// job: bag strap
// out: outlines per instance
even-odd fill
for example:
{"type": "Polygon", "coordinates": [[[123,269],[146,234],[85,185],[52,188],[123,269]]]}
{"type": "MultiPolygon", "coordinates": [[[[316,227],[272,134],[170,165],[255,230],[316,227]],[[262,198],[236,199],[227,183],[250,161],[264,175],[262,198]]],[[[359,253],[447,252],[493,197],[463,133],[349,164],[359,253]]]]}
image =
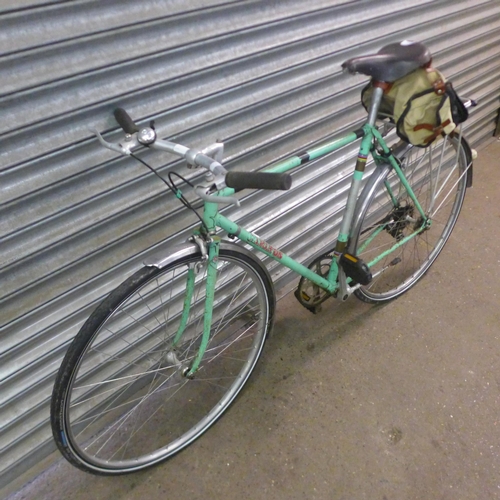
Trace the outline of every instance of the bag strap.
{"type": "Polygon", "coordinates": [[[447,119],[447,120],[436,127],[434,127],[430,124],[420,124],[416,125],[413,129],[415,131],[424,130],[428,130],[432,132],[432,135],[424,139],[424,143],[428,144],[436,139],[440,135],[443,133],[445,127],[446,127],[451,123],[451,119],[447,119]]]}

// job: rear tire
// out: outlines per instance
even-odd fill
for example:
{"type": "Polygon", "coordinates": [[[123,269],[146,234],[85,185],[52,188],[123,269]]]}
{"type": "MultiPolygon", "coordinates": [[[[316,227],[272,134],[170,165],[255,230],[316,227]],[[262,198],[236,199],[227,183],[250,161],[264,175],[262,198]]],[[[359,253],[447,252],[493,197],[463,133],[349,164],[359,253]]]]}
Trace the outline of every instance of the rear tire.
{"type": "MultiPolygon", "coordinates": [[[[467,169],[471,164],[470,149],[464,141],[457,138],[448,136],[437,141],[425,149],[413,147],[401,159],[401,166],[409,183],[424,211],[430,219],[430,226],[406,242],[371,266],[371,271],[374,278],[369,284],[356,290],[355,294],[360,300],[371,303],[381,303],[395,298],[408,290],[425,274],[442,250],[451,233],[459,215],[464,199],[467,183],[467,169]]],[[[390,169],[387,174],[378,181],[378,186],[374,189],[371,201],[366,204],[353,244],[358,257],[368,264],[399,241],[419,231],[423,222],[420,215],[394,170],[390,169]]]]}
{"type": "Polygon", "coordinates": [[[258,259],[248,252],[221,248],[217,262],[217,275],[210,340],[200,365],[193,378],[186,376],[187,368],[197,353],[203,327],[206,264],[198,253],[183,257],[163,268],[145,267],[129,278],[103,301],[91,315],[73,341],[60,368],[54,387],[51,409],[51,421],[54,438],[62,454],[76,467],[95,474],[119,474],[140,470],[173,456],[203,434],[226,410],[242,389],[256,365],[273,321],[275,302],[273,287],[267,272],[258,259]],[[182,336],[174,346],[174,338],[181,322],[188,270],[198,266],[190,310],[182,336]]]}

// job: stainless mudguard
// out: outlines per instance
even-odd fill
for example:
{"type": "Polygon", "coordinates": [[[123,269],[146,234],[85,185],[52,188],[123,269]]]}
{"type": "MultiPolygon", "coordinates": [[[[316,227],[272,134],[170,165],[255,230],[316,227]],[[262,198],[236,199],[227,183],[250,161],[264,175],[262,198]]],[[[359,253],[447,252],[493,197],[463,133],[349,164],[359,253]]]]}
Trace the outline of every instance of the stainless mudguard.
{"type": "Polygon", "coordinates": [[[199,247],[193,242],[186,241],[185,243],[176,245],[166,249],[160,253],[154,254],[143,261],[144,266],[149,267],[156,267],[160,269],[181,258],[186,257],[194,253],[201,253],[199,247]]]}
{"type": "Polygon", "coordinates": [[[380,184],[384,181],[391,168],[390,164],[384,163],[379,165],[378,165],[368,179],[358,199],[354,213],[354,217],[351,228],[350,233],[351,236],[349,240],[347,249],[348,253],[355,254],[357,243],[357,236],[359,232],[361,224],[374,196],[380,188],[380,184]]]}
{"type": "MultiPolygon", "coordinates": [[[[160,269],[179,259],[195,254],[202,255],[199,246],[195,243],[187,240],[185,243],[173,246],[167,249],[144,260],[143,264],[147,267],[156,267],[160,269]]],[[[250,259],[252,260],[264,270],[271,283],[272,281],[268,271],[262,262],[250,251],[242,246],[227,240],[221,240],[220,244],[220,248],[224,250],[230,250],[244,254],[250,259]]]]}

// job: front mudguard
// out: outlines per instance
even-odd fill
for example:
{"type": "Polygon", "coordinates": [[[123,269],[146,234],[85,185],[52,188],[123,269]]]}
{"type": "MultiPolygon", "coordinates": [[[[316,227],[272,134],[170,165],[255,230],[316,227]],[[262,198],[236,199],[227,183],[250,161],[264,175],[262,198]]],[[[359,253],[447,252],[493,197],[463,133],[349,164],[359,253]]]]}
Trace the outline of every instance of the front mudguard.
{"type": "MultiPolygon", "coordinates": [[[[195,253],[201,253],[199,246],[194,242],[189,240],[183,243],[169,247],[160,253],[154,254],[143,261],[143,264],[147,267],[156,267],[160,269],[165,267],[178,259],[186,257],[195,253]]],[[[251,259],[259,264],[266,272],[270,280],[270,276],[267,269],[259,259],[251,252],[247,249],[233,242],[226,240],[220,240],[220,249],[236,251],[244,254],[251,259]]]]}

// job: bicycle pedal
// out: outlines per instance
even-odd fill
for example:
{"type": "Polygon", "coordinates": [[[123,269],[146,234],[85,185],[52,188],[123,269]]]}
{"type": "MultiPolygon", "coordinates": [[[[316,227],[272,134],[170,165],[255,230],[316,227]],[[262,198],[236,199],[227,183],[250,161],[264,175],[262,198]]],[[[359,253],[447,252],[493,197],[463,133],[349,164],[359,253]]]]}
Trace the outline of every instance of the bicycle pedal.
{"type": "Polygon", "coordinates": [[[354,282],[363,285],[369,284],[372,280],[372,274],[369,268],[363,260],[357,257],[347,253],[341,255],[339,262],[347,277],[351,278],[354,282]]]}
{"type": "Polygon", "coordinates": [[[322,310],[321,303],[316,304],[312,303],[311,298],[303,291],[299,291],[299,289],[296,289],[294,293],[295,296],[300,303],[301,305],[314,314],[318,313],[322,310]],[[311,300],[311,304],[307,303],[311,300]]]}

